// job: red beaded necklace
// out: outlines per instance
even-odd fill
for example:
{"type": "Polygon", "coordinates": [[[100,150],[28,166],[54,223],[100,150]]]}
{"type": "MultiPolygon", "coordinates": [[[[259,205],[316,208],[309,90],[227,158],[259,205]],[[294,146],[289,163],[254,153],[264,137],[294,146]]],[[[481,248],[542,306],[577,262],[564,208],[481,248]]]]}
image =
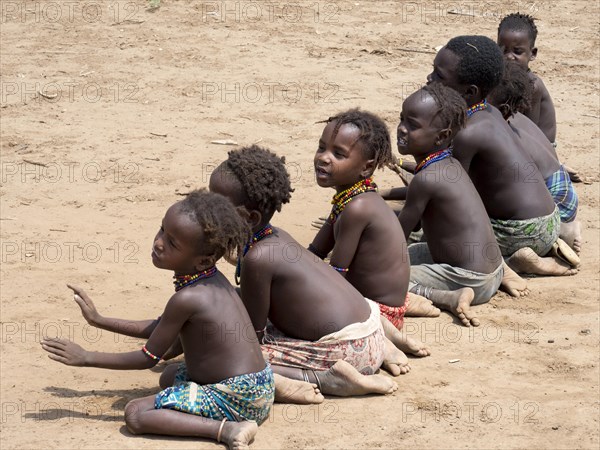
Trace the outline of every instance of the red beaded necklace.
{"type": "Polygon", "coordinates": [[[431,164],[446,158],[452,156],[450,148],[447,148],[430,154],[416,166],[414,173],[415,175],[419,172],[424,169],[431,164]]]}
{"type": "Polygon", "coordinates": [[[213,266],[205,270],[194,274],[186,275],[175,275],[172,277],[176,280],[173,281],[175,288],[176,292],[203,279],[211,277],[215,275],[217,271],[217,267],[213,266]]]}
{"type": "Polygon", "coordinates": [[[266,237],[273,234],[274,230],[271,224],[267,224],[267,225],[255,233],[249,241],[244,247],[242,256],[238,258],[236,266],[235,279],[237,285],[241,284],[240,283],[241,269],[241,260],[253,246],[256,243],[260,241],[266,237]]]}
{"type": "Polygon", "coordinates": [[[342,212],[346,206],[352,199],[358,195],[366,192],[377,191],[377,185],[373,182],[373,178],[369,177],[361,180],[349,188],[333,196],[331,203],[333,204],[332,210],[329,216],[328,220],[331,224],[335,223],[338,217],[342,212]]]}

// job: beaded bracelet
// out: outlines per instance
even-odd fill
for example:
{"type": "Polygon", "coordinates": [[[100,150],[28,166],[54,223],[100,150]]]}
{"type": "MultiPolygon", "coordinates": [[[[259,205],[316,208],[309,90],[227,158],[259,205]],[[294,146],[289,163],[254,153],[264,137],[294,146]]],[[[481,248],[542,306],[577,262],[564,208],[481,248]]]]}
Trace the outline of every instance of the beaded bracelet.
{"type": "Polygon", "coordinates": [[[349,271],[349,268],[342,268],[334,266],[330,264],[330,266],[334,269],[339,272],[345,273],[349,271]]]}
{"type": "Polygon", "coordinates": [[[147,356],[156,361],[159,361],[161,358],[148,351],[145,345],[144,345],[141,350],[147,356]]]}

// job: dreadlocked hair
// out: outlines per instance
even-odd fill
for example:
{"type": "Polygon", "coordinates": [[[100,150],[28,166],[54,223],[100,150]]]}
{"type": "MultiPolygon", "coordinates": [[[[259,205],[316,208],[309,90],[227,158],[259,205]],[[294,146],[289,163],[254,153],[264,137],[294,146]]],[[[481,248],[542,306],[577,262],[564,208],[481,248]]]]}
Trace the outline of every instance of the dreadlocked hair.
{"type": "Polygon", "coordinates": [[[461,84],[469,84],[476,85],[480,90],[483,98],[500,82],[503,72],[503,56],[501,51],[497,44],[492,40],[484,36],[472,35],[468,36],[459,36],[452,39],[447,43],[446,48],[459,57],[459,61],[456,69],[458,79],[461,84]]]}
{"type": "Polygon", "coordinates": [[[247,243],[250,236],[250,230],[246,221],[239,215],[237,210],[227,198],[219,194],[209,192],[204,188],[190,192],[178,205],[180,212],[187,214],[189,218],[198,224],[204,233],[198,237],[197,247],[205,254],[213,254],[217,260],[224,256],[230,259],[236,260],[241,248],[247,243]]]}
{"type": "Polygon", "coordinates": [[[439,108],[436,115],[442,121],[442,126],[451,130],[453,135],[459,130],[465,126],[466,120],[466,114],[467,104],[460,94],[455,90],[445,86],[439,82],[433,82],[423,87],[423,91],[429,94],[435,101],[439,108]]]}
{"type": "Polygon", "coordinates": [[[502,19],[498,27],[498,34],[505,30],[516,31],[527,31],[530,41],[531,47],[535,46],[538,31],[534,22],[535,18],[529,15],[518,13],[511,13],[502,19]]]}
{"type": "Polygon", "coordinates": [[[504,75],[499,85],[492,91],[488,97],[491,103],[495,106],[500,109],[505,119],[517,113],[526,111],[530,108],[533,88],[533,83],[526,70],[516,62],[507,60],[505,63],[504,75]]]}
{"type": "Polygon", "coordinates": [[[270,219],[275,212],[281,211],[282,205],[289,202],[293,191],[291,187],[290,178],[285,166],[285,157],[279,157],[274,153],[265,148],[255,145],[228,152],[228,158],[225,163],[226,167],[237,179],[240,183],[244,194],[250,204],[244,205],[250,209],[257,209],[265,218],[270,219]]]}
{"type": "Polygon", "coordinates": [[[391,141],[389,132],[383,120],[374,114],[354,108],[329,118],[325,123],[336,122],[332,137],[334,140],[341,126],[345,124],[351,124],[359,129],[360,134],[356,142],[361,142],[364,154],[367,159],[374,159],[374,167],[378,168],[382,168],[393,161],[391,146],[391,141]]]}

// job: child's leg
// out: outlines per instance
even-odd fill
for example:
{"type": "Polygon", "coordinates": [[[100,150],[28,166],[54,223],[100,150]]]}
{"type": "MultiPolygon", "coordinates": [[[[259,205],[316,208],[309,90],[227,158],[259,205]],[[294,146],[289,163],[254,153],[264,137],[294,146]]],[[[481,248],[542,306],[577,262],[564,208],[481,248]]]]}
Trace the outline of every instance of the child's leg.
{"type": "Polygon", "coordinates": [[[505,291],[510,295],[514,297],[523,297],[528,295],[529,291],[527,287],[527,281],[521,277],[506,264],[506,262],[503,262],[503,269],[504,271],[502,281],[500,286],[501,290],[505,291]]]}
{"type": "Polygon", "coordinates": [[[226,443],[231,448],[237,448],[248,446],[255,436],[258,429],[256,422],[249,421],[239,422],[227,421],[223,422],[169,409],[154,409],[155,395],[142,398],[130,401],[125,407],[125,420],[128,430],[134,434],[155,434],[177,436],[184,436],[208,438],[226,443]]]}
{"type": "Polygon", "coordinates": [[[474,293],[473,289],[467,287],[452,291],[447,291],[435,289],[432,288],[428,296],[434,303],[441,308],[450,312],[460,319],[463,325],[468,326],[479,326],[480,324],[478,319],[470,308],[472,302],[474,298],[474,293]]]}
{"type": "Polygon", "coordinates": [[[560,232],[559,236],[579,255],[581,250],[581,223],[577,220],[570,222],[561,222],[560,227],[560,232]]]}
{"type": "Polygon", "coordinates": [[[526,273],[545,276],[567,276],[576,274],[579,271],[568,264],[554,257],[539,257],[532,248],[526,247],[517,251],[511,256],[506,261],[510,268],[519,273],[526,273]]]}
{"type": "Polygon", "coordinates": [[[329,370],[323,371],[295,368],[276,365],[272,364],[272,371],[284,377],[308,382],[317,384],[321,392],[325,394],[339,396],[352,396],[372,394],[389,394],[393,392],[397,389],[397,384],[392,380],[382,375],[362,375],[351,365],[347,361],[339,360],[329,370]]]}
{"type": "Polygon", "coordinates": [[[386,318],[382,314],[381,320],[386,338],[400,350],[405,353],[411,354],[415,356],[423,357],[431,355],[429,349],[422,343],[407,336],[406,333],[399,330],[386,318]]]}
{"type": "Polygon", "coordinates": [[[275,402],[282,403],[305,404],[318,404],[323,402],[324,398],[317,385],[306,382],[288,378],[276,373],[274,374],[275,386],[275,402]]]}
{"type": "Polygon", "coordinates": [[[405,313],[405,317],[437,317],[441,314],[439,308],[435,307],[432,302],[424,297],[417,295],[413,293],[408,293],[409,300],[407,309],[405,313]]]}

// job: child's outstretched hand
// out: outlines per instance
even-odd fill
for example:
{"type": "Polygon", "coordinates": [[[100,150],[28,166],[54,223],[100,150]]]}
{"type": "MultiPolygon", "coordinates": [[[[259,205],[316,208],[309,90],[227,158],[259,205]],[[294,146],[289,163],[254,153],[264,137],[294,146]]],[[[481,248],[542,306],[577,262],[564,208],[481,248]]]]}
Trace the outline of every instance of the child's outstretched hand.
{"type": "Polygon", "coordinates": [[[76,366],[85,366],[87,351],[77,344],[65,339],[45,339],[41,342],[42,348],[49,353],[49,358],[67,365],[76,366]]]}
{"type": "Polygon", "coordinates": [[[321,229],[324,224],[326,223],[327,217],[328,216],[321,216],[311,222],[311,226],[318,229],[321,229]]]}
{"type": "Polygon", "coordinates": [[[74,293],[74,300],[79,306],[81,310],[83,316],[90,325],[96,326],[101,316],[97,311],[92,301],[89,297],[81,288],[67,284],[67,285],[74,293]]]}

